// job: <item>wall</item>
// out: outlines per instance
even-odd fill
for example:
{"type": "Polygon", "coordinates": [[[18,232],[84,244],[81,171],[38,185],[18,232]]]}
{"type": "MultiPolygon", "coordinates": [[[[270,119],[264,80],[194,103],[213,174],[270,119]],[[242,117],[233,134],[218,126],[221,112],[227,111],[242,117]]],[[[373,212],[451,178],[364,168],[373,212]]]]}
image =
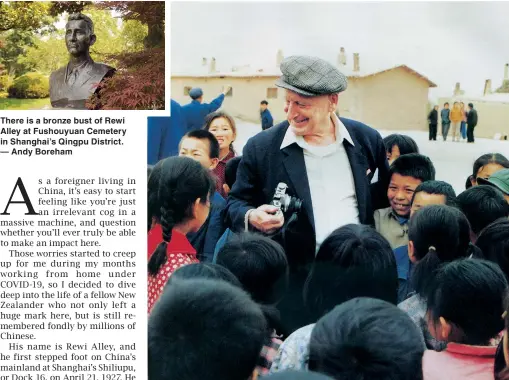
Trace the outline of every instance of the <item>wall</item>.
{"type": "Polygon", "coordinates": [[[391,130],[428,130],[427,120],[428,98],[429,87],[428,82],[408,72],[403,67],[377,75],[360,79],[358,85],[358,99],[362,99],[359,119],[365,123],[378,129],[391,130]]]}
{"type": "MultiPolygon", "coordinates": [[[[358,120],[379,129],[396,130],[427,130],[428,83],[402,69],[396,69],[372,77],[356,78],[349,78],[348,90],[340,94],[338,110],[341,116],[358,120]]],[[[235,117],[254,122],[259,122],[259,102],[265,98],[269,103],[269,108],[276,122],[285,120],[284,105],[285,101],[284,97],[285,93],[283,89],[278,89],[278,99],[267,99],[267,88],[275,88],[274,82],[278,77],[224,78],[173,77],[171,82],[172,98],[181,104],[187,104],[190,100],[189,96],[184,96],[184,86],[201,87],[204,92],[204,101],[209,102],[222,91],[222,87],[229,83],[233,89],[233,97],[226,97],[222,108],[235,117]]]]}
{"type": "Polygon", "coordinates": [[[443,98],[439,99],[440,110],[441,110],[445,102],[449,102],[452,107],[453,101],[461,101],[467,104],[471,102],[478,113],[478,123],[474,132],[476,137],[488,138],[492,139],[496,134],[509,135],[509,103],[489,101],[472,100],[467,97],[463,97],[459,98],[443,98]]]}

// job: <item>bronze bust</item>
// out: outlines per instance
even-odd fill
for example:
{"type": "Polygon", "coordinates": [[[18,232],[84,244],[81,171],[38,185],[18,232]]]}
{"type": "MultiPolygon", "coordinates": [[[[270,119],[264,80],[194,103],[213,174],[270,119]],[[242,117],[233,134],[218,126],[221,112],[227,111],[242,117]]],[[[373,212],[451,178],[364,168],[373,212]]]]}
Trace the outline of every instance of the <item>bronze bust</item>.
{"type": "Polygon", "coordinates": [[[67,65],[51,73],[50,80],[50,99],[52,107],[59,108],[86,109],[86,101],[97,89],[98,84],[106,77],[111,76],[115,72],[114,68],[104,64],[94,62],[90,56],[89,50],[91,45],[95,43],[96,37],[92,20],[87,16],[80,13],[70,14],[66,26],[65,43],[71,59],[67,65]]]}

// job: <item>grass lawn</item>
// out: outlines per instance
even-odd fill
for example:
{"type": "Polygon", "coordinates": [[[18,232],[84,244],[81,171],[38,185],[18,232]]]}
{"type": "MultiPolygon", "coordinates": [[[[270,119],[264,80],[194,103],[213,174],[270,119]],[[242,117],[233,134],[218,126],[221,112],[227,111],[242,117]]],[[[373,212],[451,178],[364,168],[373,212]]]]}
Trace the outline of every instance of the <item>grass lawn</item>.
{"type": "Polygon", "coordinates": [[[7,98],[1,99],[0,97],[0,110],[22,110],[41,109],[46,106],[50,106],[50,98],[38,99],[15,99],[7,98]]]}

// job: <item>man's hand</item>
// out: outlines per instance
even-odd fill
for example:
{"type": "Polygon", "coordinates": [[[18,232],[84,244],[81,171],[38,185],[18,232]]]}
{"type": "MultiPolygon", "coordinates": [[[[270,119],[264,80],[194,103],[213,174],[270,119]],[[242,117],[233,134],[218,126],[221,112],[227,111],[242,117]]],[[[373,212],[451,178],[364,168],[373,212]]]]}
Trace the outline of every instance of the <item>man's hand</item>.
{"type": "Polygon", "coordinates": [[[252,226],[261,231],[265,233],[270,234],[275,232],[283,226],[284,222],[284,215],[280,212],[276,212],[279,210],[277,207],[270,205],[263,205],[250,212],[249,217],[249,222],[252,226]]]}
{"type": "Polygon", "coordinates": [[[226,85],[224,88],[223,94],[226,96],[227,94],[231,89],[232,88],[231,85],[226,85]]]}

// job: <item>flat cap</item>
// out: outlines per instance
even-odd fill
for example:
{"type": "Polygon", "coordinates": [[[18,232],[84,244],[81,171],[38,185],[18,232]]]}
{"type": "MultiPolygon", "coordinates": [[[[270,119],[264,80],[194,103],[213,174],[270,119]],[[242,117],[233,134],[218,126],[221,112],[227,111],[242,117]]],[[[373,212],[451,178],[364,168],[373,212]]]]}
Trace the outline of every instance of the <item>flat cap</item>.
{"type": "Polygon", "coordinates": [[[192,99],[196,99],[202,96],[203,94],[203,92],[201,88],[193,88],[189,91],[189,95],[192,99]]]}
{"type": "Polygon", "coordinates": [[[483,184],[490,185],[496,187],[500,190],[506,195],[509,195],[509,169],[501,169],[492,174],[488,179],[478,178],[478,183],[483,184]]]}
{"type": "Polygon", "coordinates": [[[287,89],[305,96],[316,96],[325,95],[343,92],[347,87],[347,78],[338,69],[328,62],[320,58],[307,56],[290,56],[282,61],[280,68],[283,74],[276,82],[276,86],[287,89]]]}

